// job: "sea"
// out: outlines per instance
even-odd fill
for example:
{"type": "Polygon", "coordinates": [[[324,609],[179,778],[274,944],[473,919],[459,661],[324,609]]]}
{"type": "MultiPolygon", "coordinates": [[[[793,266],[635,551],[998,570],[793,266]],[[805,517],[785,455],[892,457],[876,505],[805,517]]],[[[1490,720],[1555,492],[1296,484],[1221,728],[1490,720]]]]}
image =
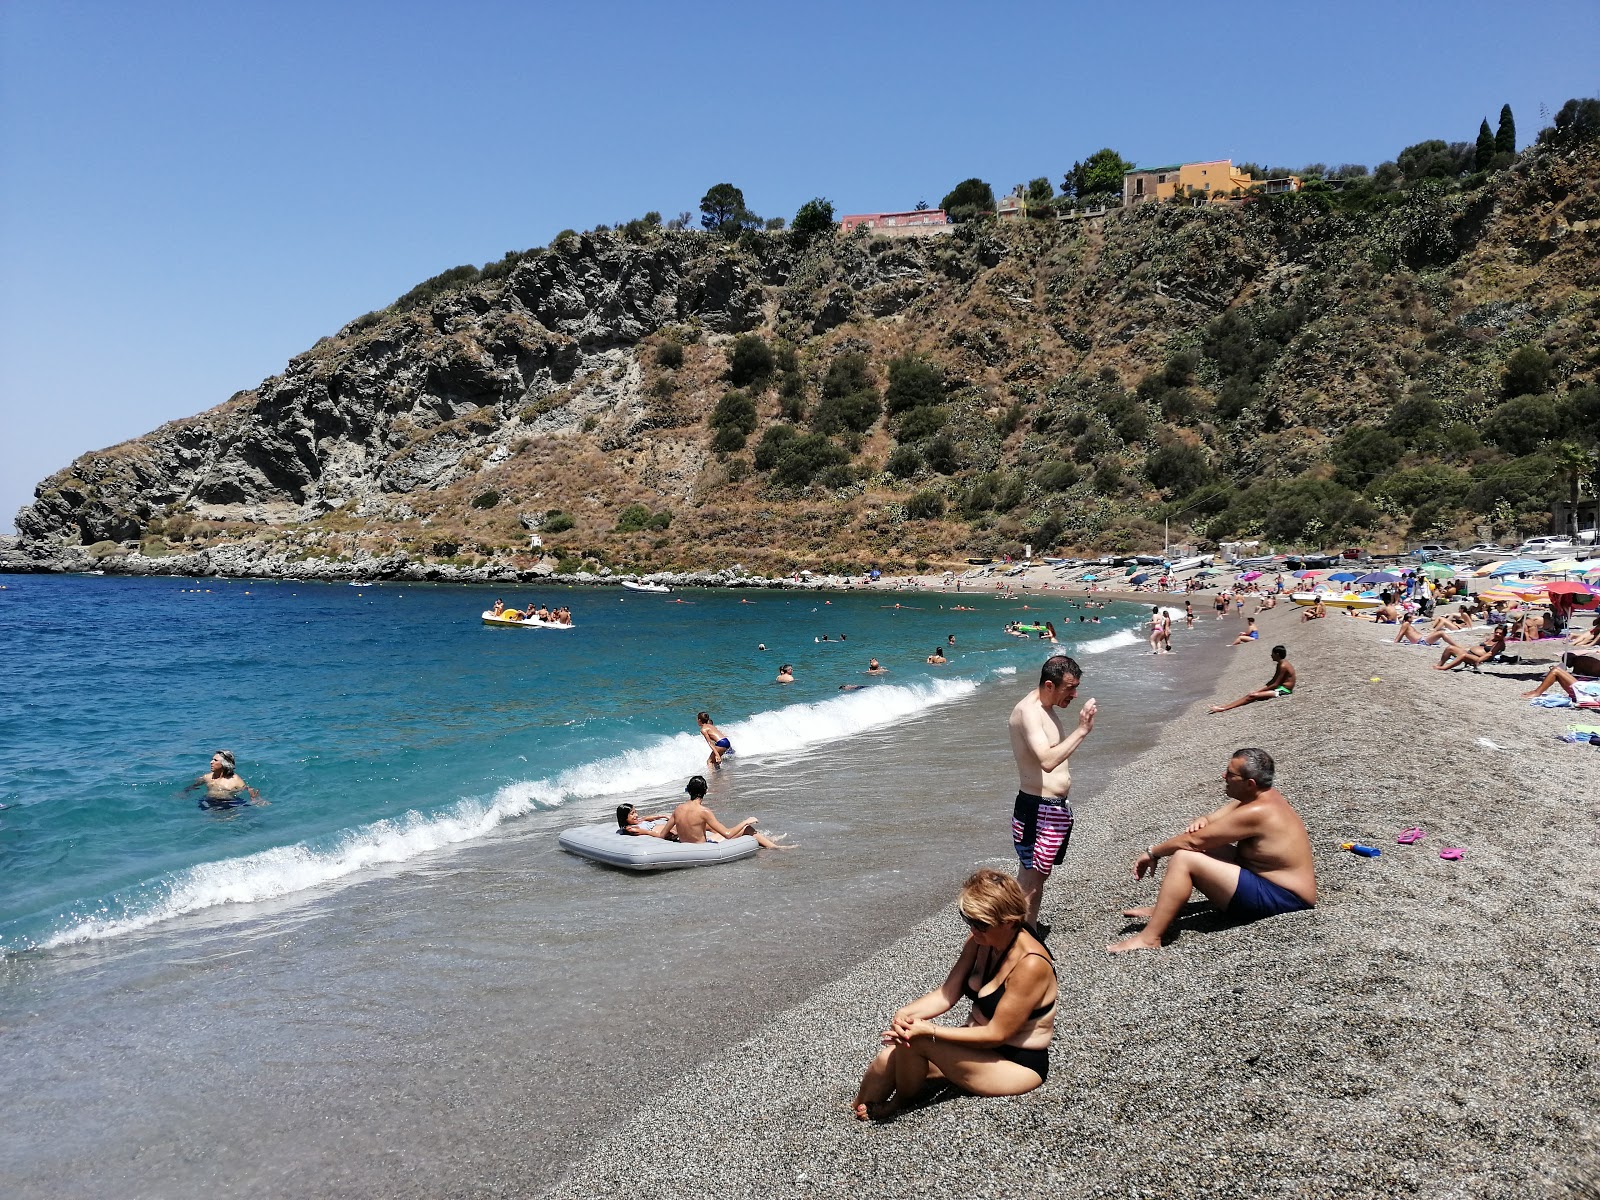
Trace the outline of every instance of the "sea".
{"type": "Polygon", "coordinates": [[[0,1033],[10,1086],[0,1096],[0,1191],[12,1196],[409,1195],[528,1193],[552,1182],[595,1130],[946,904],[974,865],[1010,860],[1009,815],[1015,788],[1004,719],[1050,652],[1073,653],[1101,710],[1095,733],[1073,761],[1078,819],[1093,819],[1094,783],[1152,742],[1160,723],[1205,694],[1226,623],[1177,629],[1175,655],[1151,657],[1141,627],[1149,608],[1045,591],[681,591],[665,596],[614,589],[0,575],[0,1033]],[[721,867],[638,876],[572,858],[555,844],[562,828],[611,820],[618,802],[664,812],[696,772],[711,776],[709,802],[726,822],[752,815],[797,846],[721,867]],[[189,789],[221,748],[267,804],[208,810],[189,789]],[[479,615],[495,601],[569,606],[570,630],[486,626],[479,615]],[[695,723],[708,710],[736,752],[715,772],[695,723]],[[1050,620],[1060,645],[1007,635],[1006,623],[1050,620]]]}

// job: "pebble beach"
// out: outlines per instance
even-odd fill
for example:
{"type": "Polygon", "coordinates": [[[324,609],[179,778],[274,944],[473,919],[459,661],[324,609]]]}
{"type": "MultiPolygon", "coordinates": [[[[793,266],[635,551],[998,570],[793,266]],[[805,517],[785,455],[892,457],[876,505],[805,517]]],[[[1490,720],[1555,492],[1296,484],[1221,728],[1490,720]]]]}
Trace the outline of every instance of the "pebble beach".
{"type": "MultiPolygon", "coordinates": [[[[1079,808],[1071,849],[1047,886],[1044,905],[1062,988],[1049,1082],[1025,1097],[987,1100],[946,1092],[884,1126],[857,1123],[846,1108],[893,1009],[940,982],[964,935],[953,905],[691,1072],[608,1131],[547,1196],[646,1196],[1501,1197],[1600,1195],[1600,964],[1593,949],[1600,936],[1600,752],[1556,740],[1576,713],[1535,709],[1517,697],[1542,675],[1543,666],[1491,667],[1481,674],[1433,672],[1435,653],[1389,644],[1393,628],[1342,618],[1302,624],[1293,608],[1263,614],[1261,643],[1232,650],[1212,698],[1228,701],[1266,680],[1269,645],[1284,642],[1301,679],[1295,696],[1213,716],[1197,701],[1079,808]],[[1117,910],[1154,899],[1154,885],[1134,882],[1130,865],[1141,849],[1216,806],[1228,753],[1254,744],[1277,758],[1279,787],[1305,818],[1317,859],[1318,908],[1234,927],[1197,902],[1163,951],[1111,957],[1104,945],[1134,928],[1117,910]],[[1373,859],[1339,849],[1352,840],[1382,849],[1373,859]],[[1408,825],[1427,831],[1416,846],[1394,842],[1408,825]],[[1441,861],[1442,847],[1461,847],[1462,861],[1441,861]]],[[[974,864],[1011,869],[1006,813],[995,812],[993,843],[974,844],[974,864]]]]}

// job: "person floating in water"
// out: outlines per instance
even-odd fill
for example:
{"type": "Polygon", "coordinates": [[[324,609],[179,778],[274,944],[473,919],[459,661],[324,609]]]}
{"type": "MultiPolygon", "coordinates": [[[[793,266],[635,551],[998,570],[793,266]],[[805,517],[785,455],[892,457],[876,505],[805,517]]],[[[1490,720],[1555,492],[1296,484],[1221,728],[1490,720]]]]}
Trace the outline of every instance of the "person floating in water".
{"type": "Polygon", "coordinates": [[[199,777],[182,791],[186,794],[200,787],[206,788],[206,795],[198,802],[201,808],[217,808],[236,807],[248,804],[263,806],[271,803],[262,799],[257,789],[250,786],[235,771],[235,757],[231,751],[219,750],[212,757],[209,772],[199,777]]]}
{"type": "Polygon", "coordinates": [[[733,753],[731,742],[715,725],[706,711],[702,711],[697,714],[699,731],[706,741],[711,751],[706,763],[711,767],[719,769],[723,758],[733,753]]]}
{"type": "Polygon", "coordinates": [[[947,660],[940,647],[936,646],[931,654],[927,657],[926,662],[933,665],[941,665],[946,664],[947,660]]]}
{"type": "Polygon", "coordinates": [[[794,683],[794,677],[791,665],[786,663],[781,666],[776,677],[776,683],[794,683]]]}
{"type": "Polygon", "coordinates": [[[870,675],[877,675],[887,673],[887,669],[882,666],[876,658],[869,659],[869,666],[866,673],[870,675]]]}

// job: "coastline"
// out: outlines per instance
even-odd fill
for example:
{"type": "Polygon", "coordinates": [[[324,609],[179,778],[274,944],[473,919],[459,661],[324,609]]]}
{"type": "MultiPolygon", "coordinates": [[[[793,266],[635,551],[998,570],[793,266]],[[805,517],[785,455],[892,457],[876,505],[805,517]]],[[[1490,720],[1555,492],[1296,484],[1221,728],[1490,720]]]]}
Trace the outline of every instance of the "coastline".
{"type": "MultiPolygon", "coordinates": [[[[1048,1084],[1027,1096],[1002,1100],[957,1097],[913,1111],[887,1127],[860,1126],[844,1111],[890,1011],[940,981],[963,936],[951,906],[744,1041],[704,1063],[601,1138],[548,1195],[910,1196],[990,1190],[1017,1195],[1585,1196],[1600,1168],[1596,937],[1600,920],[1591,882],[1600,875],[1599,763],[1590,749],[1554,740],[1572,714],[1534,709],[1516,697],[1533,667],[1474,675],[1431,671],[1432,654],[1389,644],[1381,627],[1348,620],[1301,624],[1292,609],[1264,616],[1262,646],[1238,648],[1217,679],[1216,697],[1231,700],[1267,675],[1266,646],[1283,640],[1302,678],[1295,697],[1209,717],[1200,701],[1165,728],[1153,748],[1122,766],[1080,814],[1071,850],[1045,892],[1064,995],[1048,1084]],[[1317,909],[1238,928],[1193,915],[1165,951],[1112,959],[1102,948],[1126,928],[1116,910],[1155,895],[1127,870],[1138,849],[1215,805],[1226,753],[1254,743],[1276,755],[1281,786],[1310,828],[1322,896],[1317,909]],[[1419,846],[1395,846],[1394,834],[1413,823],[1429,831],[1419,846]],[[1375,860],[1339,851],[1351,839],[1382,848],[1375,860]],[[1463,862],[1440,861],[1442,846],[1464,847],[1463,862]]],[[[983,857],[1009,866],[1000,813],[983,857]]]]}

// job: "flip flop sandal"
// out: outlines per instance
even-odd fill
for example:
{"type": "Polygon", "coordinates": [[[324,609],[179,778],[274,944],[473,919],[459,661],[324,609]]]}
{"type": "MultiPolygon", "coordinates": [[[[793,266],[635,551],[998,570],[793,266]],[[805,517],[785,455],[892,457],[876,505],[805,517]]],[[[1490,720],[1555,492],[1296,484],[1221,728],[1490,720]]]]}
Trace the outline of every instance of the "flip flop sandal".
{"type": "Polygon", "coordinates": [[[1426,836],[1422,829],[1415,827],[1404,829],[1396,839],[1396,843],[1410,845],[1420,841],[1426,836]]]}
{"type": "Polygon", "coordinates": [[[1462,859],[1464,855],[1464,850],[1457,848],[1444,848],[1439,853],[1439,858],[1450,861],[1457,861],[1462,859]]]}

